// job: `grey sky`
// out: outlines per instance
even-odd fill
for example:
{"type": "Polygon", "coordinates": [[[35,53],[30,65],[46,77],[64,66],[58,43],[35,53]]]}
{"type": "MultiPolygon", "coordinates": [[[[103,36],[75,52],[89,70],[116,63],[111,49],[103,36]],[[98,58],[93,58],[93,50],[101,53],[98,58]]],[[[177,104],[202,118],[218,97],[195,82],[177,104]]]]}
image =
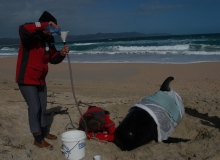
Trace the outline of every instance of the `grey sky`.
{"type": "Polygon", "coordinates": [[[105,33],[129,32],[134,31],[148,34],[155,33],[186,34],[220,33],[220,1],[218,0],[141,0],[64,0],[1,0],[0,7],[0,38],[18,38],[18,26],[27,22],[36,22],[45,10],[51,13],[58,20],[58,24],[62,30],[69,30],[71,35],[75,35],[94,34],[98,32],[105,33]]]}

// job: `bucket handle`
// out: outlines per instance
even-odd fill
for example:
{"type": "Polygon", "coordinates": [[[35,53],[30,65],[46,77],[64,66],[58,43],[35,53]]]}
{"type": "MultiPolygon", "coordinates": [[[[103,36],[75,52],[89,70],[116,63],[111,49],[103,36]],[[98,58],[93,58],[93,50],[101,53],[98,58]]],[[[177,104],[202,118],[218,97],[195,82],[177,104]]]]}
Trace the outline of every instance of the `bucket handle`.
{"type": "Polygon", "coordinates": [[[68,154],[67,158],[69,158],[69,156],[71,152],[71,150],[72,150],[78,145],[80,141],[78,141],[78,142],[75,146],[71,147],[73,148],[69,150],[69,148],[64,145],[62,145],[61,152],[64,154],[68,154]],[[63,147],[67,149],[68,150],[64,150],[62,149],[63,147]]]}

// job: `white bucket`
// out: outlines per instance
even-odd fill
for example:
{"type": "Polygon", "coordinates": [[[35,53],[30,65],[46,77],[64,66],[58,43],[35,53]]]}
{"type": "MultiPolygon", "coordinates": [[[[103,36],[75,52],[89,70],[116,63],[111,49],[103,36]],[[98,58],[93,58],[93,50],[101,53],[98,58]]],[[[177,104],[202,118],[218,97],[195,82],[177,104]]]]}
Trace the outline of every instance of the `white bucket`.
{"type": "Polygon", "coordinates": [[[62,145],[62,149],[61,150],[65,155],[66,158],[70,160],[78,160],[84,157],[85,155],[85,141],[86,135],[84,131],[76,130],[72,131],[68,131],[61,134],[62,145]]]}

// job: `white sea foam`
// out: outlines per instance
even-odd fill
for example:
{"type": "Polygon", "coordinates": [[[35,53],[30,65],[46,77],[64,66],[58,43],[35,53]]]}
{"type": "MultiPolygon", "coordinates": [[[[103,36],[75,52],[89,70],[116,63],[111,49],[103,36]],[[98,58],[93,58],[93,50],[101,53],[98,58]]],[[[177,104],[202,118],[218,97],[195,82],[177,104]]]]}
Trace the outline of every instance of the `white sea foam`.
{"type": "Polygon", "coordinates": [[[0,49],[2,51],[14,51],[16,49],[14,48],[4,47],[0,49]]]}
{"type": "Polygon", "coordinates": [[[101,44],[99,43],[75,43],[72,45],[77,46],[84,46],[88,45],[101,44]]]}
{"type": "Polygon", "coordinates": [[[95,55],[93,54],[101,55],[99,54],[108,55],[123,54],[127,54],[132,55],[132,54],[136,55],[140,54],[147,55],[188,55],[220,55],[220,50],[218,51],[206,51],[202,50],[198,51],[190,50],[188,44],[184,44],[184,45],[164,46],[101,46],[94,49],[81,51],[71,51],[70,54],[80,55],[85,54],[90,54],[95,55]]]}
{"type": "Polygon", "coordinates": [[[135,51],[165,51],[180,50],[187,50],[189,47],[189,45],[176,45],[172,46],[127,46],[129,47],[121,46],[117,46],[113,47],[117,50],[126,51],[132,51],[130,50],[135,51]]]}

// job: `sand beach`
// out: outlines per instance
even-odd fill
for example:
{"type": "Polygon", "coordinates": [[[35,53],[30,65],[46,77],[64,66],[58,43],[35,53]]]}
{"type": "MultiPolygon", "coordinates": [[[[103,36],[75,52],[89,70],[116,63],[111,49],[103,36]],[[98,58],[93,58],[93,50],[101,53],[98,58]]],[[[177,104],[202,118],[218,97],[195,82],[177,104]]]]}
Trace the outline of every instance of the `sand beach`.
{"type": "MultiPolygon", "coordinates": [[[[127,114],[130,107],[144,97],[158,91],[163,81],[169,76],[173,76],[175,80],[171,82],[171,88],[175,90],[182,98],[186,113],[179,125],[175,128],[175,132],[170,136],[177,139],[171,143],[158,143],[153,141],[150,143],[130,151],[122,151],[113,143],[105,143],[94,140],[86,140],[86,155],[82,160],[92,160],[93,156],[101,154],[102,160],[128,160],[132,159],[139,160],[215,160],[219,159],[220,153],[220,86],[220,62],[208,62],[206,63],[178,64],[129,63],[71,63],[72,68],[74,88],[77,100],[82,102],[80,106],[80,111],[85,112],[89,105],[95,105],[110,111],[111,119],[118,125],[127,114]]],[[[66,127],[70,122],[70,117],[76,127],[80,116],[75,104],[71,88],[68,64],[63,62],[57,65],[49,65],[49,72],[46,80],[48,89],[48,105],[47,110],[48,122],[51,126],[51,133],[58,135],[58,140],[54,141],[47,140],[55,147],[52,151],[45,149],[41,149],[33,145],[34,140],[32,135],[29,130],[27,106],[15,82],[16,57],[0,59],[0,159],[11,160],[9,159],[22,160],[66,160],[61,151],[62,142],[59,136],[66,131],[66,127]]],[[[67,130],[74,130],[69,126],[67,130]]]]}

